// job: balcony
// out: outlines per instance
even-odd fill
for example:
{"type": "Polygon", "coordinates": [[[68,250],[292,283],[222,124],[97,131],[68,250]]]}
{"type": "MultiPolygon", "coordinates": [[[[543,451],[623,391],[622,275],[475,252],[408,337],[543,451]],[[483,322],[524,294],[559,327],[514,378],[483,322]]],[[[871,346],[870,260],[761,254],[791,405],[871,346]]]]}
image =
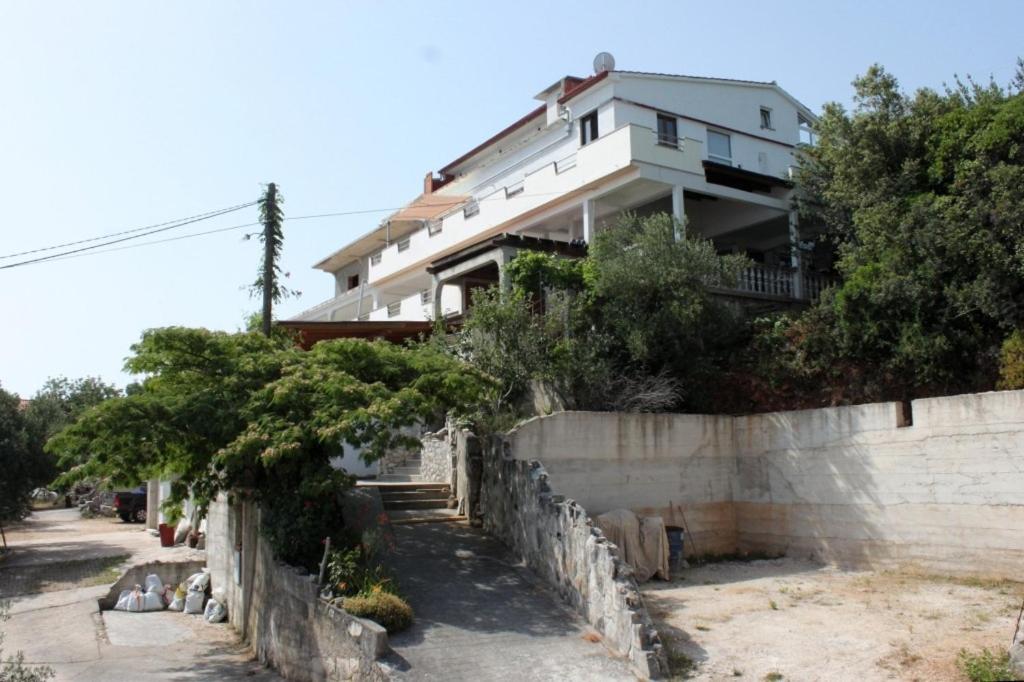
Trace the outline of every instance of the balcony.
{"type": "Polygon", "coordinates": [[[771,267],[756,263],[742,270],[735,286],[731,288],[715,287],[713,291],[728,295],[740,295],[757,298],[794,300],[799,301],[814,301],[818,299],[822,291],[833,284],[831,278],[819,273],[812,273],[788,267],[771,267]]]}
{"type": "Polygon", "coordinates": [[[436,257],[442,252],[465,243],[494,228],[512,231],[521,226],[508,224],[525,214],[558,202],[566,194],[591,188],[594,184],[641,163],[665,169],[690,172],[703,177],[702,142],[689,138],[681,138],[676,146],[659,144],[656,131],[637,125],[626,125],[578,149],[575,136],[566,136],[564,145],[545,157],[550,160],[538,165],[513,166],[487,182],[488,193],[475,195],[475,207],[472,211],[457,206],[430,229],[425,226],[384,249],[370,262],[368,280],[371,284],[436,257]]]}

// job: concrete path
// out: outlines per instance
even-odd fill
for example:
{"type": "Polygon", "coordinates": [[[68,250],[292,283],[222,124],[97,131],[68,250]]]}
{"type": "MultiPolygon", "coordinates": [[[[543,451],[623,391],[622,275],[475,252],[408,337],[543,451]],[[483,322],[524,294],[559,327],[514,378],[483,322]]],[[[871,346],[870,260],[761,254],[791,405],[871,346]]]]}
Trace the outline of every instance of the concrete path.
{"type": "Polygon", "coordinates": [[[276,674],[258,665],[227,624],[211,625],[196,617],[168,611],[151,613],[99,612],[96,600],[106,594],[110,582],[120,575],[118,571],[96,573],[99,566],[108,571],[110,557],[127,557],[124,566],[158,559],[167,560],[195,558],[197,553],[184,547],[161,548],[158,541],[139,526],[105,518],[81,520],[76,509],[39,512],[6,533],[13,552],[0,563],[0,595],[11,602],[11,619],[0,626],[6,636],[4,656],[21,650],[29,664],[47,664],[57,672],[56,680],[90,681],[141,680],[281,680],[276,674]]]}
{"type": "Polygon", "coordinates": [[[636,680],[624,661],[613,657],[590,629],[527,569],[518,564],[503,545],[465,524],[439,523],[394,527],[397,545],[393,565],[403,594],[415,610],[415,626],[390,638],[393,654],[387,661],[398,680],[457,682],[463,680],[481,682],[490,680],[541,681],[587,681],[636,680]]]}

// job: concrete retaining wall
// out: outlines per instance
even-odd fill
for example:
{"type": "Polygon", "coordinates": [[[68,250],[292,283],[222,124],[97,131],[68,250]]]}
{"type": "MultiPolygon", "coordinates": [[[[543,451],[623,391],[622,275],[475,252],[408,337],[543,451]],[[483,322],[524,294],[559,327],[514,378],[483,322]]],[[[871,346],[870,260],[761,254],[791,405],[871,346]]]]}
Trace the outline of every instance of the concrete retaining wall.
{"type": "Polygon", "coordinates": [[[131,590],[135,585],[144,585],[146,576],[154,574],[158,575],[163,583],[175,586],[190,576],[201,571],[206,564],[206,560],[193,560],[189,561],[155,561],[137,565],[130,568],[113,584],[107,594],[98,600],[100,610],[109,610],[113,609],[122,590],[131,590]]]}
{"type": "Polygon", "coordinates": [[[542,461],[563,494],[581,502],[593,515],[616,507],[664,517],[668,525],[683,525],[683,516],[695,542],[686,544],[688,553],[756,551],[815,557],[848,565],[904,566],[942,573],[1017,578],[1024,555],[1024,391],[1008,391],[912,401],[908,426],[901,403],[886,403],[736,417],[689,415],[655,415],[570,412],[533,419],[508,434],[513,459],[542,461]]]}
{"type": "Polygon", "coordinates": [[[252,504],[230,506],[222,496],[209,509],[207,557],[213,587],[224,587],[228,602],[229,621],[249,643],[260,661],[273,666],[288,680],[306,681],[365,680],[376,682],[391,679],[375,660],[388,651],[386,630],[374,622],[353,616],[319,598],[315,576],[275,560],[268,545],[258,533],[259,513],[252,504]]]}
{"type": "Polygon", "coordinates": [[[512,459],[507,454],[506,445],[499,436],[484,449],[480,482],[480,511],[485,530],[511,547],[531,569],[550,584],[602,635],[604,643],[616,653],[626,656],[642,678],[660,678],[668,669],[657,632],[645,608],[630,567],[618,559],[614,547],[592,523],[583,507],[575,502],[553,494],[548,484],[547,474],[539,463],[512,459]]]}

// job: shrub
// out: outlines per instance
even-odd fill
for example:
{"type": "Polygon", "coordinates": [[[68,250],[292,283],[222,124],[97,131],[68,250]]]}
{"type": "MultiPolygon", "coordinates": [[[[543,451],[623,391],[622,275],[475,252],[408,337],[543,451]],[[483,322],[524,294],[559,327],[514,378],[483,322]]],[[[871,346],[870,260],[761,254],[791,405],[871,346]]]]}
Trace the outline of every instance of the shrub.
{"type": "Polygon", "coordinates": [[[977,653],[972,653],[962,648],[958,654],[957,665],[964,674],[973,682],[995,682],[1014,679],[1014,673],[1010,665],[1008,653],[996,654],[985,648],[977,653]]]}
{"type": "Polygon", "coordinates": [[[1000,358],[1000,379],[998,383],[998,389],[1006,390],[1024,389],[1024,331],[1018,329],[1007,338],[1002,346],[1000,358]]]}
{"type": "Polygon", "coordinates": [[[343,608],[349,613],[358,617],[368,618],[380,624],[390,633],[402,631],[411,625],[413,618],[412,608],[401,598],[393,594],[378,589],[369,594],[345,598],[342,603],[343,608]]]}

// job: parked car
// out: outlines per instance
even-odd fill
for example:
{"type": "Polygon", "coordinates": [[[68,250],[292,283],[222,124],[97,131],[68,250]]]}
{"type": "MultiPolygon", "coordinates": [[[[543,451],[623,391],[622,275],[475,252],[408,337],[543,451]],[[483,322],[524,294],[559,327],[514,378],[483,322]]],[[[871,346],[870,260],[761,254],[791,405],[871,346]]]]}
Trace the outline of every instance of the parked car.
{"type": "Polygon", "coordinates": [[[141,523],[146,521],[147,515],[147,490],[144,485],[130,491],[119,491],[115,493],[113,503],[114,510],[121,519],[125,522],[136,522],[141,523]]]}

